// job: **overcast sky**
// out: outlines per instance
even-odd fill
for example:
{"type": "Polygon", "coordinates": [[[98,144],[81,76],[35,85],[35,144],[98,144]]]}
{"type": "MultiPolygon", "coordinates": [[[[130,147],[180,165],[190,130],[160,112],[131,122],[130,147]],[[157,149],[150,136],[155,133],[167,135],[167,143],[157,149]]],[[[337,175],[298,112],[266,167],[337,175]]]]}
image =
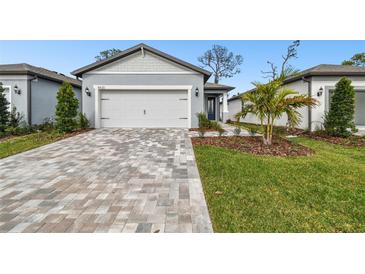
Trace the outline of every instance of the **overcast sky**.
{"type": "MultiPolygon", "coordinates": [[[[160,50],[184,60],[193,64],[198,65],[197,57],[201,55],[214,44],[217,44],[225,46],[236,54],[241,54],[244,59],[241,69],[241,73],[229,79],[222,79],[221,83],[237,87],[230,95],[244,91],[252,87],[251,81],[266,81],[262,77],[261,70],[268,70],[267,60],[280,64],[281,55],[285,53],[287,47],[292,41],[0,41],[0,64],[19,63],[27,63],[63,73],[67,75],[72,71],[80,67],[95,61],[95,56],[101,51],[110,48],[114,48],[125,49],[141,42],[145,43],[160,50]]],[[[302,41],[298,51],[298,58],[290,63],[296,68],[302,70],[320,64],[340,64],[344,59],[348,59],[355,53],[365,51],[365,41],[302,41]]]]}

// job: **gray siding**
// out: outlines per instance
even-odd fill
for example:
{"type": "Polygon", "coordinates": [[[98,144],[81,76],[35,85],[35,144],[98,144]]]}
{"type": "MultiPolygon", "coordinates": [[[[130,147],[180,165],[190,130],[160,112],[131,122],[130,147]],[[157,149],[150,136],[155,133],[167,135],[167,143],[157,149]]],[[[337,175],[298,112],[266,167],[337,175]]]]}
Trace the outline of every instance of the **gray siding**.
{"type": "MultiPolygon", "coordinates": [[[[51,81],[39,78],[38,81],[32,81],[31,88],[31,106],[32,120],[32,124],[41,124],[45,118],[55,118],[55,109],[57,102],[56,96],[58,91],[61,84],[51,81]]],[[[79,106],[81,106],[81,89],[73,87],[74,92],[76,96],[79,101],[79,106]]]]}
{"type": "Polygon", "coordinates": [[[16,107],[17,111],[21,113],[24,117],[24,121],[28,122],[28,80],[27,80],[29,77],[25,75],[0,75],[0,82],[5,86],[10,86],[11,92],[11,104],[16,107]],[[14,93],[14,87],[16,84],[21,91],[20,95],[14,93]]]}
{"type": "Polygon", "coordinates": [[[94,85],[192,85],[191,104],[191,119],[192,127],[198,127],[198,121],[195,113],[203,111],[204,101],[204,87],[203,89],[204,82],[203,75],[197,74],[162,74],[158,75],[142,74],[83,74],[83,91],[88,87],[91,92],[91,97],[87,96],[84,91],[82,94],[82,105],[83,111],[87,116],[92,126],[94,126],[95,106],[95,102],[94,85]],[[197,86],[199,90],[199,96],[195,97],[195,90],[197,86]]]}

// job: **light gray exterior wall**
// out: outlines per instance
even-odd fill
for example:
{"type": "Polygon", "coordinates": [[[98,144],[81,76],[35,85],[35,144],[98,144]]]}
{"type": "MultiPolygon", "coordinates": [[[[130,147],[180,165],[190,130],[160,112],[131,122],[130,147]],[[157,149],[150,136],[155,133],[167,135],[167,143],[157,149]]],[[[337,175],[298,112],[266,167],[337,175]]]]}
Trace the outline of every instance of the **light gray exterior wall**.
{"type": "MultiPolygon", "coordinates": [[[[0,82],[5,86],[10,86],[11,94],[11,104],[16,107],[17,111],[23,115],[24,121],[28,123],[30,118],[32,124],[41,124],[45,118],[50,117],[48,118],[54,117],[56,102],[57,104],[56,95],[61,83],[51,81],[40,78],[35,81],[30,81],[34,77],[27,75],[0,75],[0,82]],[[20,96],[14,92],[14,87],[16,84],[21,91],[20,96]]],[[[81,89],[73,87],[75,93],[81,105],[81,89]]]]}
{"type": "MultiPolygon", "coordinates": [[[[318,101],[318,105],[311,108],[311,130],[317,130],[322,128],[326,111],[328,111],[329,103],[329,90],[333,89],[342,76],[313,76],[311,79],[311,97],[318,101]],[[322,86],[323,94],[320,96],[317,94],[322,86]]],[[[308,95],[308,84],[302,80],[298,80],[296,81],[285,85],[285,88],[289,88],[298,91],[300,95],[308,95]]],[[[238,98],[228,102],[229,116],[230,119],[234,120],[234,114],[241,110],[241,100],[238,98]]],[[[298,110],[301,115],[301,122],[298,127],[304,129],[308,129],[309,125],[309,118],[308,107],[304,107],[298,110]]],[[[348,77],[352,82],[352,86],[357,90],[365,90],[365,76],[354,76],[352,77],[348,77]]],[[[255,115],[249,114],[242,121],[249,123],[260,123],[259,119],[255,115]]],[[[275,122],[276,125],[285,126],[287,122],[287,117],[285,114],[275,122]]],[[[357,110],[355,115],[361,115],[359,104],[357,101],[357,110]]],[[[355,117],[355,121],[362,121],[360,117],[355,117]]],[[[358,126],[362,126],[362,122],[356,125],[358,126]]]]}
{"type": "Polygon", "coordinates": [[[95,126],[94,116],[95,118],[95,96],[94,85],[167,85],[188,85],[192,86],[191,99],[191,127],[198,127],[198,120],[195,114],[204,110],[204,79],[202,74],[97,74],[87,73],[82,76],[83,81],[82,86],[82,108],[90,122],[91,126],[95,126]],[[87,96],[85,92],[86,87],[91,92],[91,96],[87,96]],[[195,89],[199,88],[199,96],[195,96],[195,89]]]}
{"type": "Polygon", "coordinates": [[[5,86],[10,86],[11,98],[11,104],[16,107],[17,111],[23,115],[24,121],[28,122],[29,115],[28,110],[28,103],[29,105],[28,98],[28,82],[29,76],[25,75],[0,75],[0,82],[5,86]],[[21,90],[21,94],[19,95],[14,93],[14,88],[15,84],[21,90]]]}
{"type": "MultiPolygon", "coordinates": [[[[45,118],[55,118],[55,109],[57,102],[56,96],[58,91],[61,84],[56,82],[51,81],[39,78],[37,81],[31,81],[31,104],[32,124],[39,124],[43,123],[45,118]]],[[[75,95],[79,101],[79,111],[81,111],[81,89],[79,88],[73,87],[73,92],[74,90],[75,95]]]]}

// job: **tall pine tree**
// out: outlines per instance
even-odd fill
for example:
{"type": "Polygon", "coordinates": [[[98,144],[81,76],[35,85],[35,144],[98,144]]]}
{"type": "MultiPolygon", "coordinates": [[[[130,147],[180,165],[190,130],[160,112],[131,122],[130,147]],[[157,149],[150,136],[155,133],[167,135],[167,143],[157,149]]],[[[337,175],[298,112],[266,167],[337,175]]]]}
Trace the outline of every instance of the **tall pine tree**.
{"type": "Polygon", "coordinates": [[[9,104],[10,104],[7,100],[5,96],[5,90],[3,87],[1,81],[0,84],[0,132],[4,132],[8,124],[10,112],[9,111],[9,104]]]}
{"type": "Polygon", "coordinates": [[[355,93],[354,89],[351,84],[351,80],[343,76],[336,85],[335,89],[331,97],[329,112],[325,116],[324,126],[326,131],[329,135],[341,137],[347,137],[351,135],[356,130],[354,122],[355,106],[355,93]]]}
{"type": "Polygon", "coordinates": [[[76,128],[77,124],[76,118],[78,113],[78,108],[79,102],[75,95],[73,91],[72,85],[70,83],[64,82],[59,89],[57,96],[56,115],[56,128],[61,132],[68,132],[72,131],[76,128]]]}

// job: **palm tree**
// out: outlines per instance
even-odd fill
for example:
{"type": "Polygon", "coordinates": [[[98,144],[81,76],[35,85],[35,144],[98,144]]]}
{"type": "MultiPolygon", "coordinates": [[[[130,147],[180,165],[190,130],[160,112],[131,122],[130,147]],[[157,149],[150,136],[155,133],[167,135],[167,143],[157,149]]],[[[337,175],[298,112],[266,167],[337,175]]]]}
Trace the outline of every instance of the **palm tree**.
{"type": "Polygon", "coordinates": [[[308,96],[300,95],[297,91],[283,87],[283,77],[280,78],[273,80],[266,84],[257,83],[253,83],[256,87],[254,91],[242,95],[241,100],[242,98],[243,106],[242,111],[236,114],[237,121],[238,120],[245,117],[249,113],[256,115],[260,120],[261,125],[264,130],[263,139],[265,145],[272,145],[273,128],[274,124],[277,119],[281,118],[284,113],[287,115],[289,127],[295,127],[301,122],[301,115],[297,110],[305,106],[314,106],[318,103],[316,100],[308,96]]]}

